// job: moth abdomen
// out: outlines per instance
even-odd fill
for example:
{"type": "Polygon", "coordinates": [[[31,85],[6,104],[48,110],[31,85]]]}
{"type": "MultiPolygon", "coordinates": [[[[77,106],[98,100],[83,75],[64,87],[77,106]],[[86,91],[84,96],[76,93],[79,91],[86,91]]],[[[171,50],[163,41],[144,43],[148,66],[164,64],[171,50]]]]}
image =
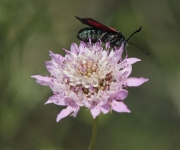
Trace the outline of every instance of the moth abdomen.
{"type": "Polygon", "coordinates": [[[93,43],[98,41],[98,40],[101,36],[103,33],[102,31],[91,28],[84,28],[80,30],[77,35],[77,38],[85,42],[88,42],[89,40],[90,38],[93,43]]]}

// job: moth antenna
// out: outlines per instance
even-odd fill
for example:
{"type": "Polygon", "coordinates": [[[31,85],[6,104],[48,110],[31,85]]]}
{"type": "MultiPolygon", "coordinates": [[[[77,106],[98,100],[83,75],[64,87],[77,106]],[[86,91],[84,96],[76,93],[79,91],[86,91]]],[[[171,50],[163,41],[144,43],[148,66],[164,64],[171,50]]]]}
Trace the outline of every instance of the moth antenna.
{"type": "Polygon", "coordinates": [[[135,46],[140,50],[147,55],[151,55],[149,53],[142,49],[137,45],[133,43],[128,42],[128,44],[131,44],[135,46]]]}
{"type": "Polygon", "coordinates": [[[128,42],[131,37],[135,34],[139,32],[140,32],[142,27],[139,28],[139,29],[132,33],[128,39],[126,41],[128,42]]]}

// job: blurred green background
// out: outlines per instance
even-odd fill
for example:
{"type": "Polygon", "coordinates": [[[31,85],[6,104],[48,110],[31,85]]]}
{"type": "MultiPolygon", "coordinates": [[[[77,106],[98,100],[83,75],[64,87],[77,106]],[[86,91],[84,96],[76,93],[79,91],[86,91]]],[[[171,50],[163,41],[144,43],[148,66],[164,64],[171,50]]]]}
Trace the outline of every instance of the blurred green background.
{"type": "Polygon", "coordinates": [[[72,42],[80,43],[76,38],[77,32],[85,26],[75,19],[75,15],[82,17],[90,17],[109,26],[113,27],[122,32],[127,37],[142,25],[142,31],[134,36],[130,41],[136,44],[151,54],[151,56],[146,55],[132,45],[127,48],[129,57],[135,57],[139,58],[143,61],[133,65],[133,72],[131,76],[150,78],[148,82],[139,87],[129,89],[129,94],[125,102],[133,113],[129,114],[121,114],[114,112],[112,114],[100,115],[98,137],[96,145],[96,150],[122,150],[126,149],[133,150],[167,150],[180,149],[180,61],[180,16],[180,0],[155,0],[149,1],[145,0],[93,0],[89,1],[85,0],[50,0],[31,0],[27,1],[23,0],[0,0],[0,92],[0,149],[10,150],[13,149],[21,150],[26,149],[59,150],[82,150],[87,149],[91,137],[92,119],[90,112],[82,108],[76,118],[71,117],[67,117],[56,124],[56,115],[65,107],[60,107],[52,104],[44,105],[48,98],[52,93],[48,87],[37,85],[34,80],[29,76],[37,74],[44,75],[49,74],[45,67],[45,61],[50,60],[49,54],[49,50],[64,55],[62,48],[69,49],[72,42]]]}

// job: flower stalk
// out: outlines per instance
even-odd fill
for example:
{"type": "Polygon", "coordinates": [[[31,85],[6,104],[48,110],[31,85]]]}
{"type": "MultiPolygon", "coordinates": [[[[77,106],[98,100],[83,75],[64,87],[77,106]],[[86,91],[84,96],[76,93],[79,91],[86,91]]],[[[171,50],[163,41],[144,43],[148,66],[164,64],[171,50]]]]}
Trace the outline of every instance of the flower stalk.
{"type": "Polygon", "coordinates": [[[94,148],[97,137],[98,125],[98,116],[94,119],[93,120],[93,124],[92,135],[89,147],[88,146],[88,150],[93,150],[94,148]]]}

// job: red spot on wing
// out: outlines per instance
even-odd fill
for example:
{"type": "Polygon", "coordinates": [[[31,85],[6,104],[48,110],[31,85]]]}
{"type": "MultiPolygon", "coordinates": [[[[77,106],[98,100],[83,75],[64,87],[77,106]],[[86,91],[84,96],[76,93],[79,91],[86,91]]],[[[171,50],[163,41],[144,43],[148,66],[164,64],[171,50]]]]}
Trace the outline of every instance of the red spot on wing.
{"type": "Polygon", "coordinates": [[[116,29],[112,28],[109,28],[115,32],[117,32],[116,29]]]}

